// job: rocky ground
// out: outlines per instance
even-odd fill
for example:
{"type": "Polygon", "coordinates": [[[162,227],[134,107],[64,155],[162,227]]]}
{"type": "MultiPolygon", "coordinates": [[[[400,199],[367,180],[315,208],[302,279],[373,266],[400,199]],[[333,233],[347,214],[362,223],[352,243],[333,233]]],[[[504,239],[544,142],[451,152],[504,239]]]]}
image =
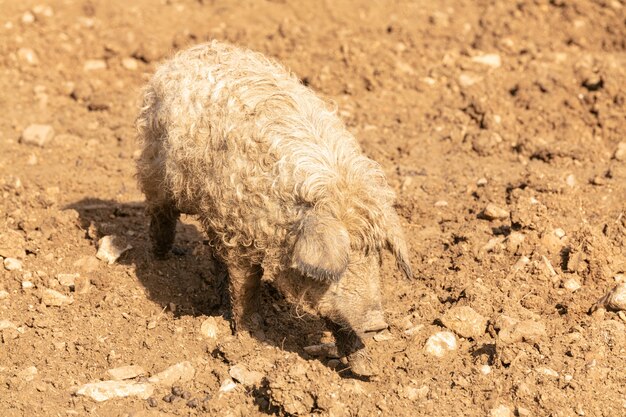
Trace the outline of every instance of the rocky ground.
{"type": "Polygon", "coordinates": [[[625,286],[626,258],[626,5],[623,0],[544,0],[509,2],[492,0],[394,1],[197,0],[75,1],[0,0],[0,217],[0,414],[4,416],[317,415],[340,416],[618,416],[626,414],[625,286]],[[389,255],[384,261],[384,300],[391,329],[372,342],[372,353],[382,373],[368,381],[348,377],[333,354],[332,339],[317,317],[303,316],[268,284],[263,287],[265,332],[232,336],[216,291],[217,274],[202,233],[192,218],[183,218],[177,243],[187,254],[158,262],[148,252],[142,198],[133,179],[137,151],[133,125],[140,89],[159,62],[182,47],[214,38],[231,41],[263,52],[287,64],[304,82],[337,105],[339,114],[370,156],[382,164],[397,195],[417,279],[408,282],[396,270],[389,255]]]}

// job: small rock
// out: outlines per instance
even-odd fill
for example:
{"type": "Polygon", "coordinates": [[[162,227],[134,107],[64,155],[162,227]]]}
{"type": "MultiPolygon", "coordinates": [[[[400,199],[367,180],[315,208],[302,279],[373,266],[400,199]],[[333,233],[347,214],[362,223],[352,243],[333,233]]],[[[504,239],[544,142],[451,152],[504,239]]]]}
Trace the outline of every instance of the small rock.
{"type": "Polygon", "coordinates": [[[459,75],[458,80],[460,86],[467,88],[481,81],[482,81],[482,77],[477,75],[465,72],[459,75]]]}
{"type": "Polygon", "coordinates": [[[483,365],[478,368],[479,372],[483,375],[487,375],[491,373],[491,367],[488,365],[483,365]]]}
{"type": "Polygon", "coordinates": [[[623,282],[618,284],[606,293],[603,297],[598,300],[592,308],[592,312],[600,308],[604,308],[610,310],[619,311],[626,310],[626,283],[623,282]]]}
{"type": "Polygon", "coordinates": [[[74,284],[74,291],[79,294],[86,294],[90,291],[91,287],[90,279],[81,275],[77,274],[78,275],[75,279],[74,284]]]}
{"type": "Polygon", "coordinates": [[[457,341],[454,333],[447,331],[442,331],[430,336],[425,345],[425,349],[426,353],[436,357],[443,358],[449,351],[457,350],[457,341]]]}
{"type": "Polygon", "coordinates": [[[106,261],[110,264],[115,263],[123,253],[132,248],[132,246],[122,237],[115,235],[108,235],[100,239],[98,243],[98,250],[96,256],[98,259],[106,261]]]}
{"type": "Polygon", "coordinates": [[[31,366],[24,369],[17,373],[17,376],[21,379],[27,382],[29,382],[33,380],[38,373],[38,371],[36,367],[35,366],[31,366]]]}
{"type": "Polygon", "coordinates": [[[577,183],[575,176],[572,174],[571,174],[567,176],[565,180],[566,184],[571,188],[575,187],[577,183]]]}
{"type": "Polygon", "coordinates": [[[500,330],[498,336],[500,341],[505,344],[510,344],[520,342],[522,341],[530,343],[537,342],[546,337],[547,337],[546,327],[542,323],[531,320],[527,320],[518,322],[511,325],[504,325],[500,330]]]}
{"type": "Polygon", "coordinates": [[[202,322],[200,330],[201,335],[206,338],[213,339],[217,339],[219,331],[217,322],[214,317],[209,317],[202,322]]]}
{"type": "Polygon", "coordinates": [[[52,17],[54,14],[53,8],[47,5],[37,5],[31,10],[37,15],[42,15],[46,17],[52,17]]]}
{"type": "Polygon", "coordinates": [[[122,59],[122,66],[126,69],[132,71],[134,71],[138,69],[138,60],[135,59],[131,57],[127,57],[122,59]]]}
{"type": "Polygon", "coordinates": [[[25,280],[27,281],[22,281],[21,284],[22,289],[26,290],[27,289],[31,289],[35,286],[34,285],[31,281],[25,280]]]}
{"type": "Polygon", "coordinates": [[[492,417],[513,417],[513,414],[510,408],[502,404],[490,410],[489,416],[492,417]]]}
{"type": "Polygon", "coordinates": [[[23,266],[22,262],[19,260],[15,258],[5,258],[3,262],[4,268],[9,271],[18,271],[22,270],[23,266]]]}
{"type": "Polygon", "coordinates": [[[479,187],[483,187],[487,185],[488,184],[488,180],[486,178],[482,177],[483,178],[479,178],[476,182],[476,185],[479,187]]]}
{"type": "Polygon", "coordinates": [[[482,55],[478,55],[471,58],[472,61],[495,69],[501,67],[501,58],[499,54],[484,54],[482,55]]]}
{"type": "Polygon", "coordinates": [[[62,273],[64,274],[57,274],[56,278],[62,286],[68,287],[70,288],[74,288],[76,279],[81,275],[76,273],[70,274],[62,273]]]}
{"type": "Polygon", "coordinates": [[[9,294],[6,290],[0,290],[0,300],[8,298],[9,294]]]}
{"type": "Polygon", "coordinates": [[[441,319],[442,323],[449,329],[461,336],[467,338],[477,338],[484,334],[487,324],[487,319],[468,306],[461,306],[459,307],[453,307],[446,312],[441,319]]]}
{"type": "Polygon", "coordinates": [[[626,142],[619,142],[617,146],[616,150],[613,156],[613,158],[619,161],[626,161],[626,142]]]}
{"type": "Polygon", "coordinates": [[[603,80],[599,74],[593,73],[591,73],[587,75],[582,84],[588,91],[596,91],[602,88],[603,86],[603,80]]]}
{"type": "Polygon", "coordinates": [[[43,291],[41,302],[47,306],[60,306],[72,304],[74,301],[72,297],[68,297],[57,291],[51,289],[47,289],[43,291]]]}
{"type": "Polygon", "coordinates": [[[512,232],[507,237],[505,241],[506,246],[508,250],[512,252],[516,252],[520,245],[524,242],[525,238],[525,234],[518,232],[512,232]]]}
{"type": "Polygon", "coordinates": [[[440,201],[436,201],[434,204],[435,207],[446,207],[448,206],[448,202],[444,200],[438,200],[440,201]]]}
{"type": "Polygon", "coordinates": [[[413,336],[420,332],[424,327],[424,325],[423,324],[420,324],[413,326],[405,330],[404,333],[409,336],[413,336]]]}
{"type": "Polygon", "coordinates": [[[483,214],[487,219],[492,220],[501,219],[505,219],[509,218],[509,212],[506,210],[499,207],[492,203],[489,203],[484,210],[483,214]]]}
{"type": "Polygon", "coordinates": [[[17,330],[17,326],[12,322],[8,320],[0,320],[0,331],[7,329],[12,329],[17,330]]]}
{"type": "Polygon", "coordinates": [[[513,272],[518,272],[525,268],[528,264],[529,264],[530,260],[527,256],[521,256],[515,264],[511,268],[513,272]]]}
{"type": "Polygon", "coordinates": [[[167,386],[171,386],[177,383],[190,381],[195,376],[195,370],[191,363],[187,361],[184,361],[169,367],[163,371],[149,378],[148,381],[157,384],[167,386]]]}
{"type": "Polygon", "coordinates": [[[86,60],[83,66],[83,70],[85,71],[89,71],[102,70],[107,69],[107,64],[105,60],[101,59],[92,59],[90,60],[86,60]]]}
{"type": "Polygon", "coordinates": [[[385,331],[377,332],[373,337],[373,339],[377,342],[383,342],[391,340],[393,340],[393,335],[387,330],[383,330],[385,331]]]}
{"type": "Polygon", "coordinates": [[[235,380],[246,386],[252,386],[259,385],[265,376],[261,373],[256,371],[251,371],[245,366],[241,364],[238,364],[231,367],[229,371],[229,375],[235,380]]]}
{"type": "Polygon", "coordinates": [[[559,228],[555,228],[553,234],[560,239],[564,238],[566,236],[566,232],[563,229],[559,228]]]}
{"type": "Polygon", "coordinates": [[[558,378],[559,376],[558,372],[557,372],[550,368],[544,367],[539,367],[541,368],[537,368],[537,372],[546,376],[555,377],[553,378],[558,378]]]}
{"type": "Polygon", "coordinates": [[[135,378],[138,376],[145,375],[145,371],[142,367],[135,365],[130,365],[109,369],[107,372],[112,379],[117,381],[135,378]]]}
{"type": "Polygon", "coordinates": [[[518,406],[517,409],[518,416],[523,417],[528,417],[531,415],[531,411],[523,407],[518,406]]]}
{"type": "Polygon", "coordinates": [[[35,18],[34,14],[29,11],[27,11],[22,15],[21,20],[21,22],[24,24],[32,24],[34,21],[35,23],[35,18]]]}
{"type": "Polygon", "coordinates": [[[575,278],[572,277],[565,279],[562,284],[562,287],[566,289],[571,292],[575,292],[581,288],[581,285],[575,278]]]}
{"type": "Polygon", "coordinates": [[[43,147],[50,141],[54,138],[54,130],[51,125],[37,124],[32,124],[25,128],[21,135],[20,139],[20,143],[28,145],[43,147]]]}
{"type": "Polygon", "coordinates": [[[147,400],[147,404],[151,407],[153,407],[153,408],[158,406],[158,401],[153,397],[149,397],[147,400]]]}
{"type": "Polygon", "coordinates": [[[154,388],[151,384],[122,381],[104,381],[86,384],[82,386],[76,391],[76,395],[87,396],[98,402],[105,401],[114,398],[130,397],[131,396],[138,397],[142,399],[146,399],[152,396],[154,388]]]}
{"type": "Polygon", "coordinates": [[[39,62],[39,60],[36,53],[32,49],[28,48],[19,48],[17,52],[17,57],[22,61],[30,65],[37,65],[39,62]]]}
{"type": "Polygon", "coordinates": [[[221,393],[227,393],[234,390],[237,386],[235,382],[231,379],[230,378],[226,378],[222,383],[219,389],[220,394],[221,393]]]}

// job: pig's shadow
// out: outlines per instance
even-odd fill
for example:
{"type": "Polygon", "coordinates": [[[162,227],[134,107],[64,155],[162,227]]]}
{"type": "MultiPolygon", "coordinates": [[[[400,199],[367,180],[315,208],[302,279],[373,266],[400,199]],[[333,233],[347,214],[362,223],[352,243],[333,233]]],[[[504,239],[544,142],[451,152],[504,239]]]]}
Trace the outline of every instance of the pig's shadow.
{"type": "MultiPolygon", "coordinates": [[[[151,253],[147,227],[148,219],[144,216],[144,203],[121,203],[109,200],[86,198],[66,207],[78,211],[81,227],[94,239],[113,234],[126,237],[133,248],[123,254],[117,262],[126,265],[133,265],[138,279],[147,290],[148,297],[176,317],[187,316],[228,316],[228,306],[223,305],[219,289],[220,274],[225,274],[214,261],[204,235],[192,222],[191,218],[178,222],[175,245],[183,254],[179,256],[172,254],[165,260],[157,260],[151,253]]],[[[320,336],[326,328],[323,320],[314,316],[303,314],[288,302],[269,284],[264,282],[262,289],[262,316],[264,323],[263,334],[253,334],[261,341],[298,354],[306,360],[314,359],[302,349],[308,345],[320,343],[320,336]]],[[[349,372],[339,372],[340,376],[355,377],[349,372]]]]}

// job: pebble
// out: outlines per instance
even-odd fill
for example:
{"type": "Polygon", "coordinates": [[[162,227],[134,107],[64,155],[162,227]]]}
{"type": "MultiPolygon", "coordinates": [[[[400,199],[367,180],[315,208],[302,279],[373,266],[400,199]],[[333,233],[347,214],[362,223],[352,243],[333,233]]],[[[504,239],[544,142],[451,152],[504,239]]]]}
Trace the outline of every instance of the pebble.
{"type": "Polygon", "coordinates": [[[479,187],[483,187],[487,185],[488,183],[488,182],[487,178],[481,177],[476,181],[476,185],[479,187]]]}
{"type": "Polygon", "coordinates": [[[34,285],[31,281],[25,280],[27,281],[22,281],[21,284],[22,289],[31,289],[35,286],[34,285]]]}
{"type": "Polygon", "coordinates": [[[9,294],[6,290],[0,290],[0,300],[8,298],[9,294]]]}
{"type": "Polygon", "coordinates": [[[617,148],[614,153],[613,158],[619,161],[626,161],[626,142],[622,142],[618,143],[617,148]]]}
{"type": "Polygon", "coordinates": [[[517,232],[511,232],[507,237],[505,241],[506,246],[509,251],[514,252],[515,252],[524,241],[526,237],[523,233],[517,232]]]}
{"type": "Polygon", "coordinates": [[[38,64],[39,60],[37,54],[32,49],[28,48],[19,48],[17,52],[17,57],[22,61],[30,65],[34,66],[38,64]]]}
{"type": "Polygon", "coordinates": [[[478,55],[471,58],[472,61],[495,69],[501,67],[501,58],[499,54],[484,54],[482,55],[478,55]]]}
{"type": "Polygon", "coordinates": [[[492,417],[513,417],[513,414],[510,408],[502,404],[490,410],[489,416],[492,417]]]}
{"type": "Polygon", "coordinates": [[[9,271],[18,271],[22,270],[23,266],[23,263],[19,260],[15,258],[5,258],[3,262],[4,268],[9,271]]]}
{"type": "Polygon", "coordinates": [[[575,187],[577,182],[575,176],[572,174],[571,174],[567,176],[565,180],[566,184],[571,188],[575,187]]]}
{"type": "Polygon", "coordinates": [[[604,308],[610,310],[621,311],[626,310],[626,283],[623,282],[618,284],[606,293],[603,297],[598,300],[592,308],[592,312],[600,308],[604,308]]]}
{"type": "Polygon", "coordinates": [[[17,325],[16,325],[12,322],[8,320],[0,320],[0,331],[7,329],[12,329],[17,330],[17,325]]]}
{"type": "Polygon", "coordinates": [[[260,384],[265,376],[260,372],[254,371],[250,371],[246,366],[241,364],[238,364],[231,367],[229,371],[229,374],[233,380],[237,381],[242,384],[247,386],[251,386],[260,385],[260,384]]]}
{"type": "Polygon", "coordinates": [[[527,256],[521,256],[515,264],[511,268],[513,272],[517,272],[523,269],[529,264],[530,260],[527,256]]]}
{"type": "Polygon", "coordinates": [[[83,71],[88,71],[103,70],[107,68],[107,64],[105,60],[101,59],[89,59],[91,60],[86,60],[83,66],[83,71]]]}
{"type": "Polygon", "coordinates": [[[509,323],[503,324],[498,335],[499,341],[505,344],[510,344],[520,342],[522,341],[530,343],[538,342],[539,341],[547,336],[545,325],[542,323],[531,320],[524,320],[511,324],[509,323]]]}
{"type": "Polygon", "coordinates": [[[31,24],[35,22],[35,18],[34,14],[29,11],[27,11],[22,15],[21,20],[23,24],[31,24]]]}
{"type": "Polygon", "coordinates": [[[581,288],[581,284],[575,278],[571,277],[566,279],[562,282],[562,287],[566,289],[571,292],[575,292],[581,288]]]}
{"type": "Polygon", "coordinates": [[[222,383],[219,389],[220,394],[221,393],[227,393],[234,390],[235,389],[237,385],[236,384],[232,379],[228,378],[222,382],[222,383]]]}
{"type": "Polygon", "coordinates": [[[43,291],[41,300],[44,305],[49,306],[60,306],[72,304],[75,300],[71,297],[65,296],[65,295],[57,291],[51,289],[47,289],[43,291]]]}
{"type": "Polygon", "coordinates": [[[123,380],[135,378],[138,376],[145,375],[145,371],[142,367],[135,365],[130,365],[109,369],[107,372],[110,377],[114,380],[123,380]]]}
{"type": "Polygon", "coordinates": [[[383,342],[393,340],[393,335],[387,330],[379,332],[377,332],[373,337],[373,339],[377,342],[383,342]]]}
{"type": "Polygon", "coordinates": [[[307,346],[303,348],[308,355],[315,356],[321,356],[326,357],[335,358],[339,357],[337,348],[334,342],[330,342],[328,343],[324,343],[313,345],[307,346]]]}
{"type": "Polygon", "coordinates": [[[20,143],[36,146],[43,147],[54,138],[54,130],[51,125],[41,124],[31,124],[24,129],[21,135],[20,139],[20,143]]]}
{"type": "Polygon", "coordinates": [[[472,308],[468,306],[461,306],[459,307],[452,307],[442,316],[441,320],[444,326],[461,336],[467,338],[477,338],[484,334],[487,324],[487,318],[486,318],[478,313],[472,308]]]}
{"type": "Polygon", "coordinates": [[[440,201],[436,201],[434,204],[435,207],[446,207],[448,206],[448,202],[444,200],[438,200],[440,201]]]}
{"type": "Polygon", "coordinates": [[[131,57],[127,57],[122,59],[122,66],[126,69],[132,71],[134,71],[138,69],[138,60],[135,59],[131,57]]]}
{"type": "Polygon", "coordinates": [[[491,373],[491,367],[488,365],[483,365],[478,368],[479,372],[483,375],[487,375],[491,373]]]}
{"type": "Polygon", "coordinates": [[[559,377],[559,373],[554,370],[550,368],[544,367],[539,367],[541,368],[537,368],[537,372],[546,376],[557,378],[559,377]]]}
{"type": "Polygon", "coordinates": [[[505,219],[509,218],[509,213],[507,210],[503,209],[492,203],[489,203],[485,208],[483,212],[484,215],[487,219],[492,220],[501,219],[505,219]]]}
{"type": "Polygon", "coordinates": [[[413,336],[421,331],[424,327],[424,325],[423,324],[419,324],[414,326],[413,326],[405,330],[404,333],[405,334],[409,336],[413,336]]]}
{"type": "Polygon", "coordinates": [[[559,238],[560,239],[564,238],[566,236],[566,232],[564,230],[560,228],[555,228],[553,232],[555,236],[559,238]]]}
{"type": "Polygon", "coordinates": [[[454,333],[447,331],[442,331],[430,336],[425,345],[425,349],[426,353],[436,357],[442,358],[449,352],[457,349],[457,341],[454,333]]]}
{"type": "Polygon", "coordinates": [[[142,399],[147,399],[153,395],[154,388],[151,384],[123,381],[119,381],[107,380],[109,381],[104,381],[86,384],[78,388],[75,395],[87,396],[98,402],[106,401],[113,398],[132,397],[138,397],[142,399]]]}
{"type": "Polygon", "coordinates": [[[70,288],[74,288],[76,279],[80,275],[76,273],[70,274],[63,273],[61,274],[57,274],[56,278],[62,286],[68,287],[70,288]]]}
{"type": "Polygon", "coordinates": [[[217,339],[219,331],[217,322],[214,317],[209,317],[203,321],[201,325],[200,332],[203,337],[210,339],[217,339]]]}
{"type": "Polygon", "coordinates": [[[184,361],[171,366],[159,373],[149,378],[148,381],[151,383],[168,386],[172,386],[176,383],[190,381],[195,376],[195,370],[191,363],[187,361],[184,361]]]}
{"type": "Polygon", "coordinates": [[[469,87],[481,81],[482,81],[482,77],[477,75],[465,72],[459,75],[458,80],[459,84],[463,87],[469,87]]]}
{"type": "Polygon", "coordinates": [[[24,369],[17,373],[17,376],[21,379],[27,382],[32,381],[38,373],[38,371],[36,367],[35,366],[31,366],[24,369]]]}
{"type": "Polygon", "coordinates": [[[115,263],[123,253],[132,248],[132,246],[122,237],[115,235],[107,235],[100,239],[98,243],[98,250],[96,256],[99,260],[107,261],[109,265],[115,263]]]}

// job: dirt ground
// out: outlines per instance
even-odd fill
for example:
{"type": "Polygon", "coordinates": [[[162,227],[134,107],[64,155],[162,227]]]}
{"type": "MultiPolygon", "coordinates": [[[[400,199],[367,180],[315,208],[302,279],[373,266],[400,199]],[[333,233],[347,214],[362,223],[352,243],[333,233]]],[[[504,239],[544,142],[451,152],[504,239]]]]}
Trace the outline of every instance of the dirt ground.
{"type": "Polygon", "coordinates": [[[0,257],[5,258],[0,278],[0,416],[326,415],[335,416],[626,416],[626,314],[602,309],[589,313],[595,302],[625,276],[626,265],[626,3],[622,0],[481,0],[403,1],[189,0],[81,1],[0,0],[0,257]],[[365,153],[382,164],[397,195],[417,279],[409,282],[396,270],[390,255],[384,259],[383,295],[390,331],[370,348],[381,373],[367,382],[335,370],[337,359],[314,355],[304,347],[330,341],[319,318],[302,315],[268,284],[263,287],[264,333],[231,335],[216,289],[216,274],[203,235],[191,217],[180,223],[177,244],[186,254],[158,262],[150,255],[142,197],[133,178],[137,148],[133,124],[140,90],[158,63],[180,48],[216,37],[264,52],[289,66],[304,82],[337,105],[339,114],[361,143],[365,153]],[[133,396],[97,402],[76,392],[86,383],[112,379],[107,370],[131,364],[142,368],[131,384],[151,383],[150,399],[133,396]],[[444,313],[468,306],[488,321],[469,337],[450,324],[444,313]],[[118,234],[133,246],[111,265],[95,258],[99,238],[118,234]],[[425,350],[427,339],[447,326],[456,332],[457,346],[439,358],[425,350]],[[25,129],[32,124],[44,125],[42,143],[32,144],[25,129]],[[174,379],[152,384],[155,375],[179,363],[174,379]],[[208,337],[201,326],[211,316],[218,338],[208,337]],[[263,377],[251,384],[233,368],[263,377]]]}

